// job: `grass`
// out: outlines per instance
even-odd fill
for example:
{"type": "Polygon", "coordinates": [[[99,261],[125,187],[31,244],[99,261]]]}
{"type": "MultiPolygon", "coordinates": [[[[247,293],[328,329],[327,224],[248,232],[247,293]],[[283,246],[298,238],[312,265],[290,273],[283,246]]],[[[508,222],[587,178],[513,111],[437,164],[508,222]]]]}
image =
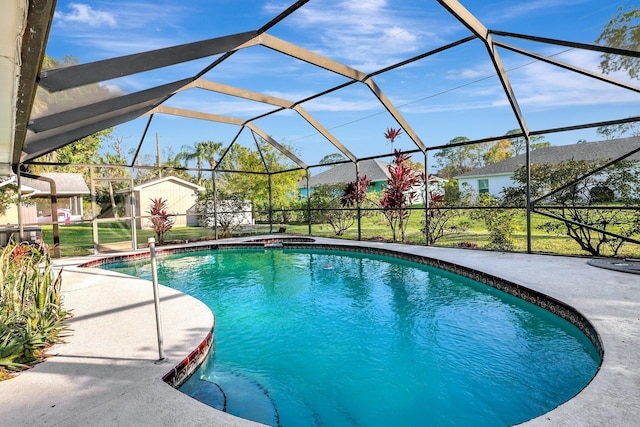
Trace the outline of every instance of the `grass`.
{"type": "MultiPolygon", "coordinates": [[[[532,215],[532,248],[534,252],[589,256],[586,252],[582,251],[576,242],[566,236],[553,234],[537,229],[536,226],[547,220],[543,216],[532,215]]],[[[61,252],[63,256],[87,255],[93,253],[92,223],[76,225],[67,225],[59,227],[60,232],[61,252]]],[[[471,225],[465,230],[447,235],[436,243],[440,246],[457,247],[468,243],[479,248],[486,248],[490,241],[490,237],[482,222],[470,220],[466,218],[458,219],[471,225]]],[[[131,230],[126,221],[99,222],[98,233],[99,244],[131,241],[131,230]]],[[[391,240],[391,230],[382,215],[362,218],[361,234],[363,240],[378,238],[391,240]]],[[[213,230],[200,227],[179,227],[173,229],[167,236],[167,242],[179,240],[190,241],[215,238],[213,230]]],[[[420,230],[424,216],[422,211],[413,211],[406,232],[407,243],[424,244],[425,240],[420,230]]],[[[527,252],[526,228],[526,220],[524,214],[517,217],[517,227],[513,237],[514,251],[527,252]]],[[[331,227],[327,224],[312,224],[312,235],[320,237],[336,237],[331,227]]],[[[302,235],[308,235],[308,224],[304,223],[286,224],[287,233],[302,235]]],[[[640,246],[627,243],[618,256],[640,258],[640,246]]],[[[149,229],[137,230],[137,241],[139,245],[147,243],[149,237],[154,237],[153,231],[149,229]]],[[[250,231],[245,229],[246,234],[269,233],[269,225],[251,227],[250,231]]],[[[359,237],[356,223],[341,238],[355,240],[359,237]]],[[[51,225],[42,227],[45,242],[53,244],[51,225]]],[[[278,229],[279,225],[274,225],[274,230],[278,229]]]]}

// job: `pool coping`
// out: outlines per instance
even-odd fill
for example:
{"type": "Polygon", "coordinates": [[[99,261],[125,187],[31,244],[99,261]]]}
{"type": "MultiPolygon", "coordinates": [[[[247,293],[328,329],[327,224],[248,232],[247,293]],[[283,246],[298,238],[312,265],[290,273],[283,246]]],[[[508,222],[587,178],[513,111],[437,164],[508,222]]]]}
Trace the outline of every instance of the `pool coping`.
{"type": "MultiPolygon", "coordinates": [[[[429,247],[378,242],[362,242],[322,238],[313,238],[316,243],[287,241],[290,237],[268,235],[258,239],[238,238],[161,247],[157,251],[158,255],[223,247],[265,247],[261,239],[284,240],[282,247],[334,247],[344,250],[363,251],[420,260],[424,257],[447,270],[456,265],[458,273],[482,282],[498,279],[497,286],[508,283],[507,292],[526,299],[550,304],[562,313],[566,310],[583,318],[593,331],[605,354],[598,372],[592,381],[574,398],[538,418],[522,423],[527,426],[548,425],[568,426],[581,425],[603,425],[632,426],[640,416],[640,405],[637,398],[640,393],[640,365],[637,361],[637,350],[640,346],[640,284],[634,275],[588,266],[588,258],[494,252],[468,249],[429,247]]],[[[192,425],[203,425],[199,421],[217,419],[220,425],[237,426],[258,424],[230,416],[221,418],[220,412],[203,405],[185,401],[180,392],[169,392],[152,388],[146,391],[154,402],[129,413],[130,421],[144,414],[161,423],[168,421],[167,415],[156,407],[177,408],[176,401],[180,402],[179,409],[188,412],[182,417],[192,420],[192,425]]],[[[183,355],[188,353],[176,366],[195,366],[202,357],[203,351],[213,337],[210,324],[203,331],[198,342],[189,348],[182,346],[183,355]]],[[[66,261],[67,264],[95,266],[105,259],[140,259],[148,256],[148,250],[128,253],[86,257],[66,261]]],[[[176,371],[175,362],[154,371],[158,379],[176,371]]],[[[82,267],[96,275],[104,274],[101,270],[82,267]]],[[[0,396],[6,388],[5,384],[15,380],[0,383],[0,396]]],[[[179,374],[174,372],[175,378],[188,376],[188,371],[179,374]]],[[[33,419],[33,415],[25,407],[24,416],[33,419]]],[[[118,394],[118,390],[106,390],[109,395],[118,394]]],[[[73,372],[70,377],[63,377],[67,381],[73,381],[73,372]]],[[[129,405],[128,400],[119,404],[124,407],[129,405]]],[[[20,375],[27,377],[31,375],[29,371],[20,375]]],[[[0,404],[0,416],[4,412],[0,404]]]]}

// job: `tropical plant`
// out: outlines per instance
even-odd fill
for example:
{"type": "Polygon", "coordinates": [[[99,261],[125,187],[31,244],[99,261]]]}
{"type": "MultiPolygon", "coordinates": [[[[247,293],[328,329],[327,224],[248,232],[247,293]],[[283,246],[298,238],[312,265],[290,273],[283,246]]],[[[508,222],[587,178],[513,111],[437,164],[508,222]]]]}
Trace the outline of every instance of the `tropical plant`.
{"type": "Polygon", "coordinates": [[[388,166],[389,177],[380,202],[384,214],[391,228],[393,241],[397,240],[397,235],[399,231],[401,241],[405,241],[405,231],[411,212],[409,206],[414,203],[419,193],[419,188],[424,182],[424,175],[412,170],[406,163],[410,156],[401,152],[400,150],[395,150],[393,163],[388,166]]]}
{"type": "Polygon", "coordinates": [[[340,198],[341,205],[345,207],[352,207],[357,206],[361,204],[365,201],[367,189],[371,182],[371,180],[365,175],[358,177],[358,180],[351,182],[347,183],[340,198]]]}
{"type": "Polygon", "coordinates": [[[357,219],[357,212],[350,209],[341,209],[342,205],[340,198],[341,190],[343,189],[342,184],[328,184],[315,187],[311,196],[310,201],[312,212],[312,220],[316,223],[328,223],[332,228],[335,235],[341,236],[354,224],[357,219]]]}
{"type": "Polygon", "coordinates": [[[61,290],[62,270],[55,275],[49,254],[44,248],[36,248],[30,245],[10,243],[0,251],[0,380],[8,378],[15,372],[27,368],[46,357],[46,349],[56,343],[61,343],[68,328],[67,322],[71,315],[61,306],[61,290]]]}
{"type": "Polygon", "coordinates": [[[148,212],[151,217],[150,219],[150,223],[155,233],[157,242],[159,245],[164,244],[165,240],[166,234],[170,232],[175,222],[174,214],[167,213],[168,201],[161,198],[157,198],[155,199],[150,199],[151,201],[148,212]]]}
{"type": "Polygon", "coordinates": [[[384,134],[384,138],[387,139],[388,143],[390,144],[392,149],[396,138],[400,136],[402,133],[402,129],[400,128],[394,129],[396,128],[388,128],[384,134]]]}

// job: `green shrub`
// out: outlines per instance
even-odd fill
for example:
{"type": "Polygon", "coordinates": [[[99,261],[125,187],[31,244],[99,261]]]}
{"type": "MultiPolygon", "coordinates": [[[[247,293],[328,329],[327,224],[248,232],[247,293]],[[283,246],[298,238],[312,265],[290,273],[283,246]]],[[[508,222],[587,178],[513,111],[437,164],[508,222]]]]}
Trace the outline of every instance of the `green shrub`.
{"type": "Polygon", "coordinates": [[[61,279],[61,272],[54,274],[49,254],[27,244],[11,244],[0,251],[0,380],[8,378],[14,372],[24,369],[44,359],[46,348],[62,340],[70,315],[62,308],[60,295],[61,279]]]}

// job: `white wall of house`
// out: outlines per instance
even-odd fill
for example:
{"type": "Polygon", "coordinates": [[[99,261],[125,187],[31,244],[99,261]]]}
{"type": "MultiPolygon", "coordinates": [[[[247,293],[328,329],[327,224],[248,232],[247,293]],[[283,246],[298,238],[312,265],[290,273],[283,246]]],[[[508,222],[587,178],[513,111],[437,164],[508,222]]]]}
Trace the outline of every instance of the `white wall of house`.
{"type": "MultiPolygon", "coordinates": [[[[26,206],[22,205],[20,208],[20,213],[21,219],[23,224],[28,225],[36,225],[37,221],[37,209],[35,204],[31,204],[26,206]]],[[[11,225],[18,225],[18,205],[10,205],[7,209],[3,215],[0,215],[0,226],[11,225]]]]}
{"type": "Polygon", "coordinates": [[[470,186],[474,194],[479,195],[482,186],[484,192],[485,187],[482,181],[488,184],[488,193],[495,197],[501,197],[502,188],[514,186],[515,184],[512,178],[514,174],[502,174],[500,175],[489,175],[469,177],[464,177],[458,178],[458,185],[460,190],[463,191],[465,182],[470,186]]]}

